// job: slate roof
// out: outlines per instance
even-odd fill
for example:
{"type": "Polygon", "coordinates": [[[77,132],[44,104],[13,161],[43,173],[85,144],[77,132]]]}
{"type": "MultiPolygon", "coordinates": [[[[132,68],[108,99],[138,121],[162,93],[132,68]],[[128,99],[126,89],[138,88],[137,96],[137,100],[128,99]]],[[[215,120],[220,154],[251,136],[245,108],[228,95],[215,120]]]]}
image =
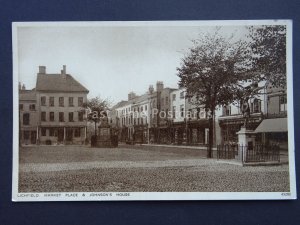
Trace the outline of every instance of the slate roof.
{"type": "Polygon", "coordinates": [[[22,101],[36,101],[36,94],[35,89],[31,90],[20,90],[19,93],[19,100],[22,101]]]}
{"type": "MultiPolygon", "coordinates": [[[[125,106],[129,104],[137,104],[155,96],[156,96],[157,92],[156,91],[151,94],[149,93],[142,94],[144,95],[137,96],[132,99],[128,101],[127,99],[126,101],[124,100],[119,102],[111,108],[114,109],[119,108],[125,106]]],[[[164,91],[168,90],[172,91],[174,90],[178,90],[174,88],[168,88],[168,87],[163,89],[164,91]]]]}
{"type": "Polygon", "coordinates": [[[128,104],[130,102],[126,101],[121,101],[119,102],[115,105],[111,108],[114,109],[122,107],[128,104]]]}
{"type": "Polygon", "coordinates": [[[88,90],[70,75],[68,74],[63,75],[61,74],[38,74],[37,77],[36,90],[39,91],[60,92],[89,92],[88,90]]]}
{"type": "Polygon", "coordinates": [[[132,103],[135,104],[142,102],[148,99],[149,98],[149,94],[144,94],[140,96],[138,96],[132,99],[132,103]]]}

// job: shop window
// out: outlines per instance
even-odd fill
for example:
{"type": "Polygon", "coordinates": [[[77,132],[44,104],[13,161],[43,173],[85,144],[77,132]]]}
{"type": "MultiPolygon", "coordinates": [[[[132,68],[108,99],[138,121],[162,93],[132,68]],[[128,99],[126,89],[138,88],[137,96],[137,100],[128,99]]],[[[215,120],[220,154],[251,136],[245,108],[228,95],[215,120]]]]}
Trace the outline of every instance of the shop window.
{"type": "Polygon", "coordinates": [[[75,128],[74,131],[74,137],[80,137],[80,128],[75,128]]]}
{"type": "Polygon", "coordinates": [[[41,128],[41,134],[42,136],[46,136],[46,128],[41,128]]]}
{"type": "Polygon", "coordinates": [[[29,140],[30,136],[30,132],[28,131],[24,131],[23,136],[24,140],[29,140]]]}
{"type": "Polygon", "coordinates": [[[55,128],[49,128],[49,136],[53,137],[54,135],[55,137],[55,128]]]}

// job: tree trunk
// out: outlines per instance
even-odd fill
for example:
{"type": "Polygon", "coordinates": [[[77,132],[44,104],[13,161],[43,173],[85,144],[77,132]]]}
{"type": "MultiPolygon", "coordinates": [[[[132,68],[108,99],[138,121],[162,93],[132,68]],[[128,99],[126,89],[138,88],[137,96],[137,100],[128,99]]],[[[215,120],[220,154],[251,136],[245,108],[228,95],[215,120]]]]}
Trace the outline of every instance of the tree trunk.
{"type": "Polygon", "coordinates": [[[97,124],[95,120],[94,123],[95,125],[94,130],[95,128],[94,132],[95,138],[97,135],[97,131],[96,124],[97,124]]]}

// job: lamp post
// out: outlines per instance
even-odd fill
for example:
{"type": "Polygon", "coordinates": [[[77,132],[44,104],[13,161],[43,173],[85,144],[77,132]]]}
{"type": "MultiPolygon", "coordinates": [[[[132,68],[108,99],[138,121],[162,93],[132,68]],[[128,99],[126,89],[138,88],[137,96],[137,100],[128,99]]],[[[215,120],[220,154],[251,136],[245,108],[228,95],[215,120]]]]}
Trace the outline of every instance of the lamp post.
{"type": "Polygon", "coordinates": [[[213,138],[213,116],[211,112],[212,111],[206,110],[206,114],[209,122],[209,130],[208,141],[207,158],[212,158],[212,154],[213,138]]]}

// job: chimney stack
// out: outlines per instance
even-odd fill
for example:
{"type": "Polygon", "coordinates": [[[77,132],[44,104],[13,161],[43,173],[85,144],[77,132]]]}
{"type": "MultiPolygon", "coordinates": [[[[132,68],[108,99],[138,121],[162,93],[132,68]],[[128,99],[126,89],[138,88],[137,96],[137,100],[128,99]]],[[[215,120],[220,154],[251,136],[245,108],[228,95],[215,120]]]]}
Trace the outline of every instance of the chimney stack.
{"type": "Polygon", "coordinates": [[[130,92],[128,95],[128,101],[131,100],[136,97],[136,94],[134,92],[130,92]]]}
{"type": "Polygon", "coordinates": [[[156,90],[157,92],[161,92],[164,88],[164,85],[162,81],[157,81],[156,86],[156,90]]]}
{"type": "Polygon", "coordinates": [[[39,66],[39,74],[46,74],[46,66],[39,66]]]}
{"type": "Polygon", "coordinates": [[[66,79],[67,75],[66,77],[66,65],[63,65],[63,69],[61,70],[61,74],[64,79],[66,79]]]}
{"type": "Polygon", "coordinates": [[[149,89],[149,94],[153,94],[154,90],[154,89],[153,85],[150,85],[148,91],[149,89]]]}
{"type": "Polygon", "coordinates": [[[25,84],[22,85],[22,90],[26,90],[25,84]]]}

